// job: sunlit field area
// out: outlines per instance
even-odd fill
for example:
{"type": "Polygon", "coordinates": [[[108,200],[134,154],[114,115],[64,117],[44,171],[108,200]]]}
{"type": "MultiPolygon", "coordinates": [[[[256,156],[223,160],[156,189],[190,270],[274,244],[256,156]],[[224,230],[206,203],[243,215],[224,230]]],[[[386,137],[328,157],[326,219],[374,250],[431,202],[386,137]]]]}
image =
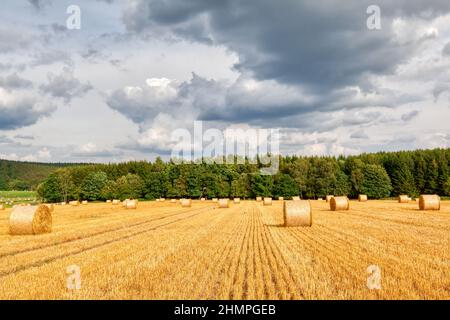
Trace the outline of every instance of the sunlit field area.
{"type": "Polygon", "coordinates": [[[311,201],[313,212],[313,227],[283,227],[283,201],[273,201],[272,206],[265,206],[260,202],[246,200],[222,210],[212,201],[194,201],[192,207],[184,208],[178,203],[164,202],[140,202],[137,210],[126,210],[121,206],[104,203],[75,206],[55,206],[52,233],[29,236],[13,236],[9,234],[9,216],[11,209],[0,211],[0,299],[450,299],[450,201],[442,201],[441,211],[419,211],[416,202],[402,203],[387,201],[350,202],[350,211],[331,212],[327,201],[311,201]],[[371,286],[375,276],[379,286],[371,286]]]}
{"type": "Polygon", "coordinates": [[[32,191],[0,191],[0,204],[3,204],[10,207],[16,204],[25,203],[32,203],[37,200],[36,199],[36,192],[32,191]]]}

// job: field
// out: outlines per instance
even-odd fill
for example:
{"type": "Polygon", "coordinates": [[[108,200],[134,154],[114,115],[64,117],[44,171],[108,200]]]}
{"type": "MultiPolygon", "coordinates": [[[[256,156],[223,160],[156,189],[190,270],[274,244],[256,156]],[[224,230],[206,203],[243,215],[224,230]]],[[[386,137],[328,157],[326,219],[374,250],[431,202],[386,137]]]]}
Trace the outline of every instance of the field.
{"type": "Polygon", "coordinates": [[[400,204],[393,201],[352,202],[349,212],[330,212],[326,201],[312,201],[314,220],[312,228],[283,228],[282,203],[276,200],[272,206],[264,206],[254,201],[245,201],[225,209],[217,209],[215,203],[195,201],[191,209],[167,202],[141,202],[137,210],[128,210],[108,204],[93,204],[77,207],[57,206],[54,214],[53,233],[35,236],[9,236],[8,231],[8,218],[10,210],[0,211],[0,299],[450,299],[450,202],[444,201],[440,212],[419,211],[415,203],[400,204]],[[373,279],[369,266],[375,266],[380,272],[380,289],[368,289],[368,279],[373,279]],[[73,272],[80,267],[79,290],[68,289],[68,282],[73,281],[73,272]]]}
{"type": "Polygon", "coordinates": [[[7,206],[11,206],[15,204],[24,203],[30,203],[36,200],[36,192],[32,191],[0,191],[0,204],[8,202],[10,204],[7,206]]]}

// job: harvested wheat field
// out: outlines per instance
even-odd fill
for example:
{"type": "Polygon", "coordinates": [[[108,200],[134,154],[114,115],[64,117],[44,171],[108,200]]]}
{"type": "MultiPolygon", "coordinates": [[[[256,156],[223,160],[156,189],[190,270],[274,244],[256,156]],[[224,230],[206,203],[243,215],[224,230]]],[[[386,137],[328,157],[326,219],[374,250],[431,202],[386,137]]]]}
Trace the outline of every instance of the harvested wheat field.
{"type": "Polygon", "coordinates": [[[0,212],[0,299],[450,299],[450,202],[442,201],[441,211],[419,211],[417,203],[400,203],[393,201],[351,202],[349,211],[332,212],[325,201],[311,201],[313,220],[312,227],[283,227],[283,202],[273,202],[272,206],[264,206],[262,202],[246,201],[230,205],[229,209],[219,209],[215,202],[193,201],[192,207],[185,208],[169,202],[141,202],[135,211],[107,203],[73,207],[69,206],[55,206],[52,233],[38,235],[10,236],[8,222],[10,209],[0,212]],[[380,271],[380,289],[368,289],[369,267],[375,265],[380,271]],[[74,265],[80,268],[79,291],[68,285],[74,265]]]}

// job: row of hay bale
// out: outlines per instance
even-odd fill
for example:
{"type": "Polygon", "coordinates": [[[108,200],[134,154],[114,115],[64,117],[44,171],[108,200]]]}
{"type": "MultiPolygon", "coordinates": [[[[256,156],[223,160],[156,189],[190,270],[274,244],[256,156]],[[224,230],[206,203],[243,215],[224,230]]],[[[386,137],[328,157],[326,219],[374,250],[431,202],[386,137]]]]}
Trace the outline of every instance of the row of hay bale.
{"type": "MultiPolygon", "coordinates": [[[[230,199],[226,198],[223,198],[219,199],[217,198],[212,200],[213,202],[218,204],[218,208],[229,208],[230,204],[230,199]]],[[[191,207],[192,205],[192,199],[188,199],[184,198],[179,201],[182,207],[191,207]]],[[[241,200],[240,198],[233,198],[233,200],[232,200],[234,204],[239,204],[241,200]]],[[[171,203],[177,203],[177,200],[175,199],[171,199],[171,203]]]]}
{"type": "MultiPolygon", "coordinates": [[[[259,202],[264,202],[264,198],[265,199],[269,197],[262,197],[258,196],[257,198],[256,196],[256,201],[259,202]]],[[[300,197],[298,196],[294,196],[293,195],[292,200],[300,200],[300,197]]],[[[278,196],[278,201],[285,201],[284,197],[280,196],[279,198],[278,196]]],[[[273,200],[272,198],[269,199],[273,200]]]]}
{"type": "Polygon", "coordinates": [[[81,202],[77,200],[73,201],[65,202],[63,202],[58,203],[57,205],[64,206],[68,204],[68,205],[73,206],[79,206],[80,204],[83,205],[87,205],[88,203],[88,201],[86,200],[81,201],[81,202]]]}
{"type": "MultiPolygon", "coordinates": [[[[440,197],[437,195],[422,195],[418,198],[419,208],[421,210],[440,210],[440,197]]],[[[349,199],[346,197],[339,197],[331,196],[328,201],[330,204],[330,208],[332,211],[345,210],[349,210],[349,199]]],[[[398,199],[399,203],[407,203],[412,200],[411,198],[406,195],[400,195],[398,199]]],[[[361,202],[367,202],[367,195],[360,195],[358,200],[361,202]]]]}
{"type": "Polygon", "coordinates": [[[126,199],[123,201],[116,199],[112,199],[114,200],[107,200],[106,202],[111,204],[115,206],[118,205],[122,204],[122,207],[126,209],[137,209],[138,204],[138,200],[136,199],[126,199]]]}
{"type": "MultiPolygon", "coordinates": [[[[359,194],[358,197],[358,201],[361,202],[367,202],[368,200],[368,196],[364,194],[359,194]]],[[[328,204],[331,200],[331,199],[335,197],[334,195],[326,195],[325,199],[328,204]]],[[[317,199],[320,200],[322,200],[322,198],[317,199]]]]}
{"type": "MultiPolygon", "coordinates": [[[[264,204],[262,205],[268,206],[272,205],[273,201],[274,200],[270,197],[257,197],[257,202],[261,202],[264,204]],[[259,199],[260,198],[262,199],[259,199]]],[[[299,201],[301,197],[295,196],[292,199],[292,201],[299,201]]],[[[285,201],[283,197],[279,197],[278,200],[281,201],[285,201]]]]}
{"type": "Polygon", "coordinates": [[[431,195],[423,194],[425,195],[420,195],[419,198],[413,199],[407,195],[399,195],[398,200],[399,203],[408,203],[412,201],[414,201],[419,204],[419,209],[422,210],[440,210],[441,205],[440,204],[441,200],[439,196],[437,195],[431,195]]]}
{"type": "MultiPolygon", "coordinates": [[[[217,203],[221,200],[218,198],[211,198],[211,201],[215,203],[217,203]]],[[[181,199],[170,199],[170,202],[173,203],[178,203],[176,202],[183,200],[181,199]]],[[[256,197],[256,201],[261,202],[265,199],[262,197],[256,197]]],[[[235,198],[231,199],[236,202],[234,203],[239,203],[241,199],[239,198],[235,198]]],[[[296,196],[292,197],[292,200],[300,200],[300,198],[299,196],[296,196]]],[[[159,199],[156,199],[156,203],[157,202],[165,201],[164,197],[159,199]]],[[[207,198],[202,197],[202,198],[198,199],[203,202],[203,201],[207,201],[207,198]]],[[[284,197],[278,197],[278,201],[284,201],[284,197]]],[[[108,200],[109,202],[111,201],[109,200],[108,200]]]]}
{"type": "MultiPolygon", "coordinates": [[[[308,200],[293,200],[291,201],[285,201],[283,208],[284,226],[312,226],[312,211],[310,203],[308,200]]],[[[420,210],[440,210],[440,197],[437,195],[421,195],[418,200],[420,210]]],[[[344,196],[330,196],[327,200],[330,204],[330,211],[350,210],[350,203],[348,197],[344,196]]],[[[360,196],[358,200],[361,202],[367,201],[367,196],[362,197],[360,196]]],[[[267,203],[265,200],[264,205],[271,203],[271,199],[267,197],[267,203]]],[[[399,202],[403,200],[403,197],[399,198],[399,202]]]]}
{"type": "MultiPolygon", "coordinates": [[[[414,200],[414,201],[418,202],[419,208],[421,210],[440,210],[441,206],[441,200],[439,196],[437,195],[420,195],[419,198],[414,200]]],[[[400,195],[398,199],[399,203],[408,203],[413,200],[413,199],[406,195],[400,195]]]]}

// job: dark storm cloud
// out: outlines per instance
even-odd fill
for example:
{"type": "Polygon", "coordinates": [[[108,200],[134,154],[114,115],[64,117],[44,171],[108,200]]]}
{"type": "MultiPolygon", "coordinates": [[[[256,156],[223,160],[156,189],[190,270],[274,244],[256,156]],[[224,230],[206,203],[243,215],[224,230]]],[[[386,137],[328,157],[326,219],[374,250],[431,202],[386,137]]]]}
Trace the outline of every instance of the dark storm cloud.
{"type": "Polygon", "coordinates": [[[274,79],[280,82],[301,85],[312,90],[329,90],[355,84],[369,86],[365,77],[372,74],[379,75],[393,72],[398,64],[406,60],[414,51],[416,43],[398,43],[394,41],[391,26],[392,18],[398,16],[416,16],[426,20],[450,10],[450,2],[442,0],[430,1],[378,1],[382,15],[382,29],[378,31],[368,30],[366,26],[366,10],[371,1],[294,1],[273,1],[269,0],[247,1],[228,0],[222,1],[192,0],[141,1],[137,1],[125,12],[123,19],[129,31],[145,33],[157,28],[171,32],[181,37],[194,41],[198,39],[211,39],[217,44],[222,44],[239,54],[240,62],[234,67],[243,72],[248,72],[258,79],[274,79]]]}
{"type": "Polygon", "coordinates": [[[146,123],[162,112],[169,112],[174,115],[183,114],[198,114],[197,119],[208,121],[223,121],[235,123],[247,123],[263,126],[300,127],[316,129],[322,126],[328,130],[343,126],[351,126],[381,121],[386,108],[393,108],[400,104],[421,100],[422,98],[403,94],[390,90],[380,90],[376,93],[364,94],[355,89],[336,90],[320,96],[313,96],[303,95],[299,86],[281,85],[273,81],[257,82],[251,79],[239,78],[234,84],[205,78],[193,73],[191,80],[180,83],[169,82],[167,86],[157,87],[145,85],[137,87],[128,87],[112,92],[107,99],[107,104],[113,109],[121,113],[134,122],[141,125],[146,123]],[[361,111],[339,120],[329,121],[323,121],[324,113],[345,110],[355,110],[368,107],[382,107],[381,111],[361,111]]]}
{"type": "Polygon", "coordinates": [[[56,110],[56,106],[49,104],[43,105],[42,102],[32,98],[18,98],[8,102],[4,102],[0,101],[0,130],[8,130],[15,129],[35,124],[40,118],[48,116],[56,110]]]}

